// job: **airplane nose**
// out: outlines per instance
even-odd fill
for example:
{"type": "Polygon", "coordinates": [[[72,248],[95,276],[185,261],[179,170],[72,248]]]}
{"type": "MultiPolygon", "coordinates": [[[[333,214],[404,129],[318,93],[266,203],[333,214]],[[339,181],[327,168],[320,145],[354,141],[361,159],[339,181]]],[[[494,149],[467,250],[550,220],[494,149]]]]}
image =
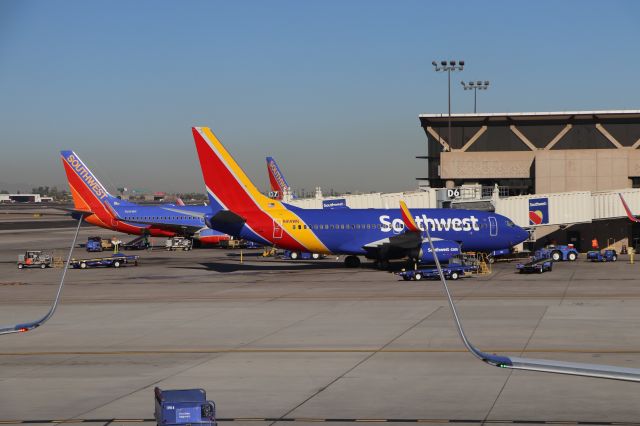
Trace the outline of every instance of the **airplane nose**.
{"type": "Polygon", "coordinates": [[[517,240],[514,245],[522,242],[527,240],[530,236],[528,231],[522,228],[518,227],[517,238],[517,240]]]}

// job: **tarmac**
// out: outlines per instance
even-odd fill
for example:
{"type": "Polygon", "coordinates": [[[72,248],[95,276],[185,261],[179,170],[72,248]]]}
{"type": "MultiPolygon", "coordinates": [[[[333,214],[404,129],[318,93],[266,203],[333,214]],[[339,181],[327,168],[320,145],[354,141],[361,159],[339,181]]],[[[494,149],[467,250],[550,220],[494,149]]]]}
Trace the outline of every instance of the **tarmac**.
{"type": "MultiPolygon", "coordinates": [[[[463,350],[439,281],[404,282],[393,274],[368,267],[352,270],[343,268],[340,260],[296,261],[262,258],[256,250],[239,250],[201,249],[188,252],[142,251],[140,265],[113,269],[70,270],[59,309],[48,323],[29,333],[0,336],[0,424],[86,423],[99,424],[150,424],[153,420],[153,389],[203,388],[216,404],[220,422],[247,425],[335,423],[513,424],[640,424],[640,384],[500,369],[485,365],[463,350]]],[[[514,263],[495,264],[491,275],[471,277],[449,283],[466,330],[473,343],[486,352],[640,368],[640,264],[630,265],[625,255],[617,263],[587,263],[583,256],[576,262],[555,264],[552,272],[530,275],[516,274],[514,263]]],[[[75,230],[67,229],[0,231],[0,324],[28,321],[44,315],[55,294],[62,269],[16,269],[17,254],[27,249],[52,250],[56,256],[65,256],[75,230]]],[[[113,235],[92,227],[82,227],[79,240],[84,243],[88,235],[113,235]]],[[[77,247],[75,258],[96,256],[77,247]]]]}

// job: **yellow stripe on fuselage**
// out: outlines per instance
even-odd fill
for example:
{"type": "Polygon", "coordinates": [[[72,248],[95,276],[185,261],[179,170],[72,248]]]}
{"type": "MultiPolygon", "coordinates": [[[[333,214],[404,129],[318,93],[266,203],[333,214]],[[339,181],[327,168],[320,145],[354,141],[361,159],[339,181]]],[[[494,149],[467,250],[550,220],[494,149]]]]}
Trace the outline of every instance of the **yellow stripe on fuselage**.
{"type": "MultiPolygon", "coordinates": [[[[271,199],[261,194],[258,190],[209,128],[201,128],[207,139],[213,146],[214,151],[219,155],[224,163],[236,177],[250,196],[255,202],[257,207],[263,211],[274,220],[278,220],[286,233],[296,240],[310,252],[323,253],[330,254],[329,250],[300,217],[288,209],[278,200],[271,199]],[[307,229],[297,229],[292,231],[291,227],[293,223],[299,224],[303,226],[307,225],[307,229]],[[286,225],[290,225],[288,229],[286,225]]],[[[273,239],[273,243],[277,244],[277,240],[273,239]]]]}

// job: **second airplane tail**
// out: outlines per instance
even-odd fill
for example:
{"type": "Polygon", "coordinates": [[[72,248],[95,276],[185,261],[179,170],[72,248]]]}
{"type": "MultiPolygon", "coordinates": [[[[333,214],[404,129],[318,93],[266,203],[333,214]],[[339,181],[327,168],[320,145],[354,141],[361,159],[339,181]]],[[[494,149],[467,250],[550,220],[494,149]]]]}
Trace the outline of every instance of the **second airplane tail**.
{"type": "Polygon", "coordinates": [[[282,200],[285,193],[290,191],[290,188],[285,178],[278,165],[273,157],[266,157],[267,167],[270,183],[271,189],[274,194],[276,199],[282,200]]]}

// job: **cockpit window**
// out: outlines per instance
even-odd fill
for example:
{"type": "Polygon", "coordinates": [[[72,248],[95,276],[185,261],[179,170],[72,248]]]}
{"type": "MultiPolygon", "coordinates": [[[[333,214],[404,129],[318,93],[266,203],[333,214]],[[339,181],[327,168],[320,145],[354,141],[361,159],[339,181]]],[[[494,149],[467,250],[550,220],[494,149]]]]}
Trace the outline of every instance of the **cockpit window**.
{"type": "Polygon", "coordinates": [[[511,227],[515,227],[515,224],[510,220],[506,220],[506,226],[511,227]]]}

